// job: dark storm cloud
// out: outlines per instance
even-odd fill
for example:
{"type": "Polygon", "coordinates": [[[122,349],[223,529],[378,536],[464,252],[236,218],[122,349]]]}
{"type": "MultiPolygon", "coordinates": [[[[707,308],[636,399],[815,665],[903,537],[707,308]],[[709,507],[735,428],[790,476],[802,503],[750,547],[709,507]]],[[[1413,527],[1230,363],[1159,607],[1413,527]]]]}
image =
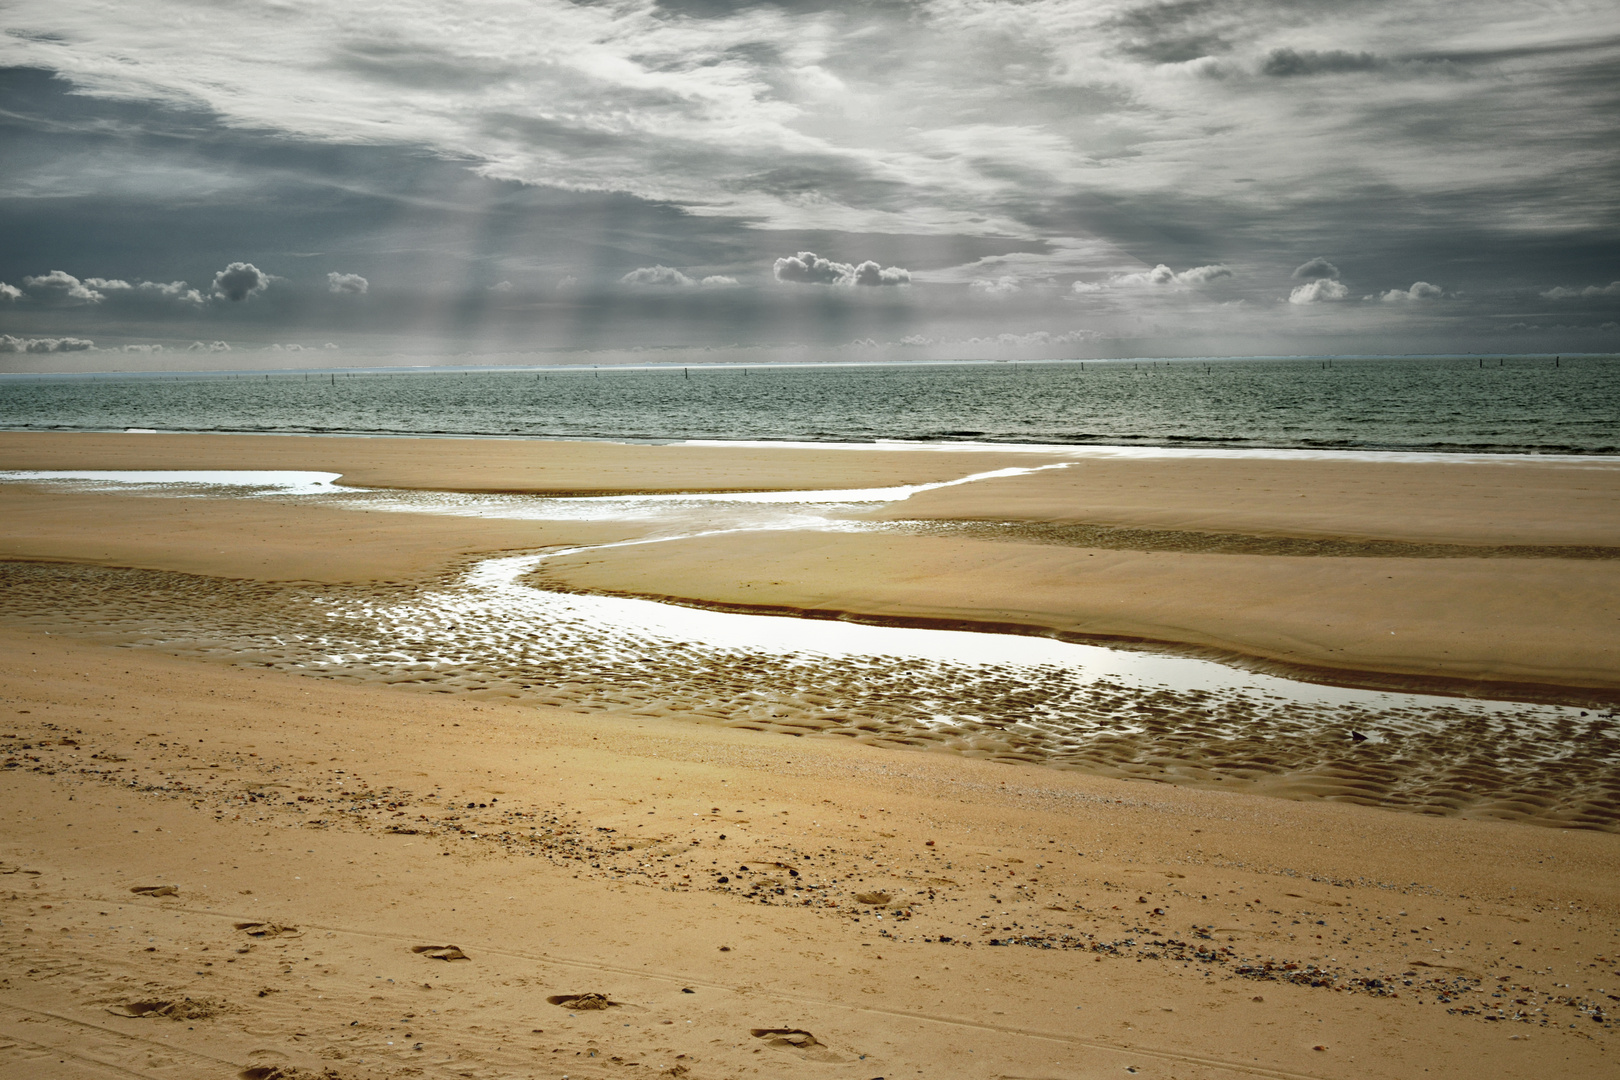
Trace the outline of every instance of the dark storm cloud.
{"type": "Polygon", "coordinates": [[[212,286],[214,295],[233,302],[239,302],[263,292],[270,284],[269,276],[252,264],[238,261],[232,263],[214,275],[212,286]]]}
{"type": "Polygon", "coordinates": [[[1267,55],[1260,69],[1262,74],[1274,77],[1288,77],[1373,71],[1388,67],[1389,60],[1367,52],[1353,53],[1340,50],[1315,51],[1280,48],[1267,55]]]}

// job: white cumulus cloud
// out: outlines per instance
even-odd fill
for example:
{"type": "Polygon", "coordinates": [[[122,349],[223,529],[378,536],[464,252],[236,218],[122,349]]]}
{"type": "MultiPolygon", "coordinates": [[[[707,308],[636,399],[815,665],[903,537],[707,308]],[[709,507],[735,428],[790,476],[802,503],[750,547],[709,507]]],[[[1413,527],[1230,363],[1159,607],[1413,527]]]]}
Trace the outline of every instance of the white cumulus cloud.
{"type": "Polygon", "coordinates": [[[1344,300],[1348,294],[1348,289],[1344,284],[1334,279],[1325,277],[1313,280],[1293,288],[1288,297],[1288,303],[1298,305],[1305,305],[1326,302],[1334,302],[1344,300]]]}
{"type": "Polygon", "coordinates": [[[205,303],[206,299],[199,290],[191,287],[184,281],[177,280],[165,283],[152,281],[142,281],[137,288],[141,291],[160,298],[177,300],[182,302],[200,304],[205,303]]]}
{"type": "Polygon", "coordinates": [[[1182,286],[1201,285],[1217,279],[1232,276],[1231,270],[1223,264],[1213,264],[1193,267],[1179,273],[1162,263],[1149,270],[1115,276],[1110,282],[1112,286],[1125,288],[1148,286],[1182,286]]]}
{"type": "Polygon", "coordinates": [[[74,276],[60,270],[52,270],[48,274],[23,277],[23,284],[36,298],[63,303],[98,303],[105,299],[105,295],[74,276]]]}
{"type": "Polygon", "coordinates": [[[1396,289],[1391,289],[1383,293],[1379,298],[1382,302],[1391,303],[1424,301],[1438,299],[1444,295],[1443,290],[1427,282],[1417,281],[1406,290],[1396,289]]]}
{"type": "Polygon", "coordinates": [[[697,285],[696,280],[677,269],[659,264],[651,267],[638,268],[622,276],[619,282],[629,285],[689,287],[697,285]]]}
{"type": "Polygon", "coordinates": [[[867,260],[857,264],[834,261],[808,251],[775,260],[773,271],[776,280],[783,283],[839,286],[891,286],[910,285],[911,271],[898,267],[882,267],[875,261],[867,260]]]}
{"type": "Polygon", "coordinates": [[[11,301],[15,301],[21,299],[24,295],[22,291],[16,287],[4,282],[0,282],[0,300],[11,301]]]}
{"type": "Polygon", "coordinates": [[[1620,281],[1615,281],[1605,286],[1592,285],[1580,288],[1555,287],[1540,294],[1543,298],[1550,299],[1592,298],[1603,296],[1620,296],[1620,281]]]}
{"type": "Polygon", "coordinates": [[[364,294],[368,292],[369,280],[359,274],[349,273],[341,273],[333,271],[327,274],[328,289],[330,293],[341,294],[364,294]]]}
{"type": "Polygon", "coordinates": [[[21,338],[9,335],[0,335],[0,353],[55,353],[85,351],[94,349],[93,340],[70,337],[56,338],[21,338]]]}
{"type": "Polygon", "coordinates": [[[1004,275],[993,279],[987,278],[976,279],[970,283],[970,288],[974,291],[991,297],[1003,297],[1012,295],[1020,292],[1021,288],[1016,277],[1011,275],[1004,275]]]}
{"type": "Polygon", "coordinates": [[[688,288],[692,287],[713,288],[729,288],[741,285],[736,278],[725,275],[710,275],[697,279],[675,268],[659,264],[649,267],[638,268],[622,276],[620,280],[621,285],[688,288]]]}

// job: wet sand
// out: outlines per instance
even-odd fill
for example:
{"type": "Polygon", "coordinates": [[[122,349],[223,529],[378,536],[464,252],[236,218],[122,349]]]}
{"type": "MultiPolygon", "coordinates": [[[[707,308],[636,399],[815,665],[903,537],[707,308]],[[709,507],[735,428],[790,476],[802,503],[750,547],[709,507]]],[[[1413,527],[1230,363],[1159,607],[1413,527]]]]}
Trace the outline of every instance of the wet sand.
{"type": "MultiPolygon", "coordinates": [[[[1608,1076],[1620,990],[1620,883],[1612,719],[1594,714],[1554,730],[1460,715],[1484,751],[1453,761],[1456,736],[1362,742],[1280,698],[1266,708],[1124,694],[1108,706],[1136,749],[1055,770],[1056,736],[1018,724],[912,744],[907,709],[951,670],[908,663],[782,670],[765,659],[630,641],[591,686],[557,683],[550,636],[461,667],[413,660],[417,642],[453,654],[463,630],[456,583],[484,555],[617,539],[632,525],[456,519],[248,501],[76,493],[4,486],[6,563],[0,686],[0,1076],[48,1077],[689,1076],[1211,1077],[1608,1076]],[[1309,776],[1266,759],[1277,731],[1322,751],[1309,776]],[[755,692],[682,709],[673,706],[751,680],[755,692]],[[312,663],[320,636],[354,650],[312,663]],[[1364,804],[1417,791],[1399,814],[1364,804]]],[[[1016,591],[1027,609],[1052,589],[1033,559],[1255,560],[1251,591],[1294,581],[1300,565],[1385,565],[1437,604],[1431,627],[1541,618],[1532,600],[1575,606],[1608,588],[1609,558],[1256,556],[1098,548],[900,532],[802,537],[758,533],[724,556],[765,588],[824,588],[829,578],[807,562],[800,582],[779,576],[802,542],[859,540],[886,569],[846,571],[865,597],[942,564],[918,559],[919,544],[946,544],[984,592],[953,603],[973,623],[1016,591]]],[[[1130,514],[1044,513],[1055,524],[1449,544],[1605,546],[1599,529],[1527,518],[1395,527],[1436,498],[1433,467],[1376,529],[1289,522],[1280,501],[1238,516],[1153,514],[1147,495],[1130,514]]],[[[348,473],[373,440],[198,439],[120,454],[153,436],[94,436],[101,444],[0,438],[0,468],[307,468],[348,473]],[[286,442],[296,456],[267,462],[261,444],[286,442]]],[[[620,592],[662,575],[668,592],[701,602],[703,561],[680,541],[546,562],[620,592]]],[[[851,475],[781,453],[774,478],[808,488],[952,477],[1003,465],[982,454],[952,465],[872,460],[851,475]]],[[[489,454],[530,453],[492,442],[435,440],[437,483],[466,490],[489,454]]],[[[1504,652],[1537,671],[1613,673],[1599,660],[1504,652]]],[[[1180,586],[1123,597],[1150,621],[1193,593],[1180,586]]],[[[1009,709],[1037,710],[1058,681],[1005,689],[1009,709]]],[[[700,487],[750,487],[752,464],[705,472],[700,487]]],[[[699,478],[674,466],[634,490],[670,490],[699,478]]],[[[1181,462],[1157,462],[1135,477],[1173,485],[1181,462]]],[[[587,446],[568,482],[596,492],[587,446]]],[[[988,520],[942,503],[945,526],[988,520]]]]}
{"type": "Polygon", "coordinates": [[[344,485],[373,488],[586,495],[603,493],[801,490],[828,486],[862,488],[947,480],[979,471],[1057,458],[1053,455],[988,451],[932,452],[683,445],[642,445],[514,439],[313,437],[291,436],[0,432],[0,470],[75,469],[134,470],[189,469],[304,470],[342,472],[344,485]]]}
{"type": "Polygon", "coordinates": [[[1015,529],[1004,541],[957,535],[780,532],[711,536],[572,554],[547,561],[537,580],[549,585],[742,610],[1055,632],[1079,640],[1176,647],[1329,682],[1600,703],[1620,700],[1620,559],[1480,556],[1443,558],[1261,555],[1085,547],[1023,542],[1015,529]]]}

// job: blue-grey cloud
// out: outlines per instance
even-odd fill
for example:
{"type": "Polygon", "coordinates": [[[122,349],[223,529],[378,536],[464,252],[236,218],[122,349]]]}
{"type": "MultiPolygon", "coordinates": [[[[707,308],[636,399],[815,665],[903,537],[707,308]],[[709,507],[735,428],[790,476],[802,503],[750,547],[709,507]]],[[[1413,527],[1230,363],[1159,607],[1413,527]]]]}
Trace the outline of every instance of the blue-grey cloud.
{"type": "Polygon", "coordinates": [[[1340,271],[1337,266],[1324,257],[1315,257],[1296,267],[1289,276],[1297,280],[1311,281],[1327,279],[1336,281],[1340,276],[1340,271]]]}

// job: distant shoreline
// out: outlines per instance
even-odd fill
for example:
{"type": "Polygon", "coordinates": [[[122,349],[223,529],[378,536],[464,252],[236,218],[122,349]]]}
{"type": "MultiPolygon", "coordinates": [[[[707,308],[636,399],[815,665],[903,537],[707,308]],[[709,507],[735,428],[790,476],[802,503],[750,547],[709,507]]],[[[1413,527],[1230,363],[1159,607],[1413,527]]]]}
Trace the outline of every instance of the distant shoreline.
{"type": "MultiPolygon", "coordinates": [[[[1269,355],[1082,357],[990,359],[843,360],[621,361],[544,364],[382,364],[341,367],[215,368],[185,369],[112,369],[92,371],[0,371],[0,382],[45,379],[158,379],[197,378],[230,379],[246,376],[363,375],[423,375],[622,372],[631,371],[670,373],[687,369],[704,371],[833,369],[838,368],[942,368],[1092,364],[1112,366],[1136,364],[1180,364],[1405,361],[1446,361],[1500,359],[1534,360],[1616,358],[1619,354],[1604,352],[1550,352],[1540,353],[1484,352],[1445,354],[1281,354],[1269,355]]],[[[109,355],[146,355],[107,350],[109,355]]],[[[179,351],[157,355],[186,355],[179,351]]]]}

